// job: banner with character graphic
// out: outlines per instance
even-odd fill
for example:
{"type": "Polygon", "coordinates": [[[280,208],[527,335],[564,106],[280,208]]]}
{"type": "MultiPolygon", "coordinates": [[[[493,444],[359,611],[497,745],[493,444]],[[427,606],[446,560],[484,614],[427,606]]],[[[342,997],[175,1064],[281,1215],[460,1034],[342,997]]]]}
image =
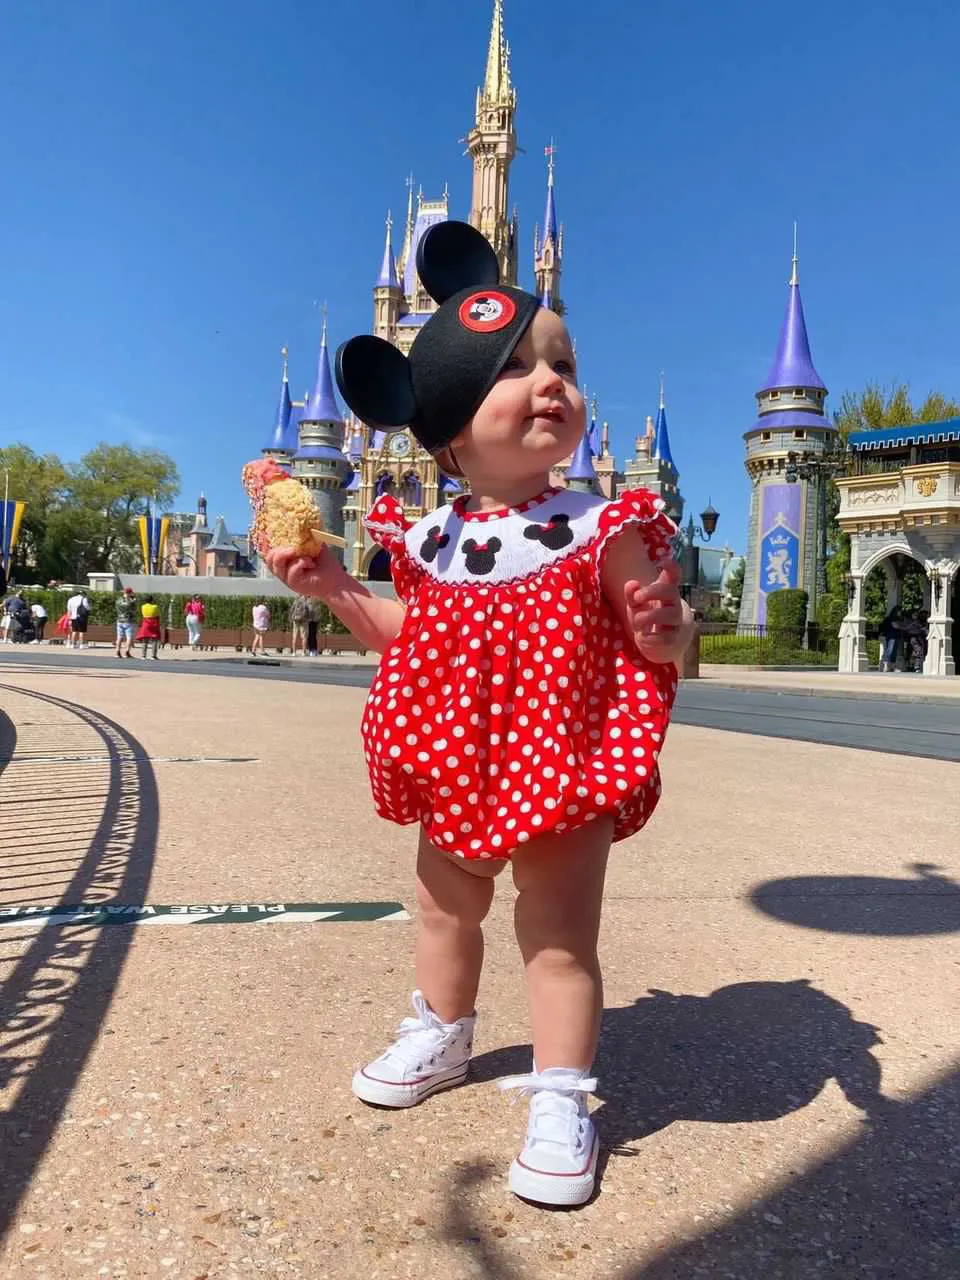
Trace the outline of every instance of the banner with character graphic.
{"type": "Polygon", "coordinates": [[[766,621],[768,595],[780,590],[797,588],[800,583],[801,529],[803,485],[794,483],[764,485],[761,492],[761,535],[758,571],[758,587],[756,621],[762,626],[766,621]]]}

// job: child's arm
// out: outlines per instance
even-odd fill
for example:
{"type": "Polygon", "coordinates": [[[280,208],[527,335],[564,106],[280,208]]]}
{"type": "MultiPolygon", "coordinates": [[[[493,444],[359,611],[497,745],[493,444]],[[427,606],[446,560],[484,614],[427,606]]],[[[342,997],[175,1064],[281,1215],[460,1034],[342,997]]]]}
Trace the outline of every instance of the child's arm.
{"type": "Polygon", "coordinates": [[[399,602],[374,595],[363,584],[352,578],[326,548],[317,558],[304,558],[291,551],[278,550],[266,554],[266,563],[273,573],[299,594],[320,599],[333,611],[362,645],[377,652],[383,653],[400,633],[406,611],[399,602]]]}
{"type": "Polygon", "coordinates": [[[693,612],[679,594],[680,569],[674,560],[667,561],[660,569],[652,563],[640,531],[636,527],[626,529],[608,545],[602,567],[601,582],[605,595],[620,618],[626,632],[642,655],[655,663],[678,662],[690,644],[694,628],[693,612]]]}

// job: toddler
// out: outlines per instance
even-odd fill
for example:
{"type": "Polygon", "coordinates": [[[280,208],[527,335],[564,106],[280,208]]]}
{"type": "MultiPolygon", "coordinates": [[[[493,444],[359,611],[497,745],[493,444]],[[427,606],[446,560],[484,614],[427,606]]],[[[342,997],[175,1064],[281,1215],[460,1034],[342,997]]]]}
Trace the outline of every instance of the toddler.
{"type": "Polygon", "coordinates": [[[398,601],[377,597],[350,576],[326,550],[314,560],[277,549],[267,563],[295,591],[324,600],[364,645],[383,654],[364,712],[362,735],[377,812],[395,823],[418,824],[415,1017],[404,1019],[396,1042],[353,1077],[353,1093],[372,1105],[407,1108],[467,1079],[484,947],[482,925],[492,902],[495,877],[509,865],[516,888],[515,927],[526,975],[534,1052],[533,1073],[501,1082],[531,1098],[527,1139],[508,1176],[517,1195],[548,1206],[581,1204],[593,1194],[598,1142],[587,1104],[603,1003],[597,945],[606,863],[611,844],[640,830],[661,795],[657,763],[677,686],[676,666],[692,635],[692,616],[679,596],[671,545],[675,527],[648,491],[627,492],[615,501],[550,486],[550,470],[573,452],[586,427],[571,341],[561,319],[529,293],[499,284],[496,258],[483,236],[464,224],[446,221],[428,230],[418,248],[418,274],[438,306],[407,356],[371,335],[351,339],[337,352],[337,378],[343,397],[361,420],[383,430],[407,426],[447,473],[465,478],[470,494],[412,524],[394,495],[379,496],[366,522],[373,539],[389,552],[398,601]]]}

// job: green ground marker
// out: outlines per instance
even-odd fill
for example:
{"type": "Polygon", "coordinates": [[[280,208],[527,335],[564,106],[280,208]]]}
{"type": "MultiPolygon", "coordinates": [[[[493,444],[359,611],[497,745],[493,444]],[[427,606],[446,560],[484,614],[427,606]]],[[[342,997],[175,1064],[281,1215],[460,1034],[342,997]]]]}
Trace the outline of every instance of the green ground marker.
{"type": "Polygon", "coordinates": [[[109,902],[33,906],[0,907],[0,927],[33,925],[60,926],[79,924],[85,927],[105,925],[182,925],[228,923],[233,924],[247,923],[268,924],[284,923],[409,921],[409,914],[400,902],[294,903],[155,905],[128,905],[109,902]]]}

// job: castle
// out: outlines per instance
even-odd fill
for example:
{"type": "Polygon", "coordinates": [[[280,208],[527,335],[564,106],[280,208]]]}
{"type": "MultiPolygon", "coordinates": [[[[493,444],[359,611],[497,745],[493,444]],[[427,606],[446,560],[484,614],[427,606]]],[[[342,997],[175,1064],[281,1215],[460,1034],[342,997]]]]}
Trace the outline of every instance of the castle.
{"type": "MultiPolygon", "coordinates": [[[[364,530],[363,519],[381,492],[394,492],[402,501],[409,519],[415,520],[457,497],[461,484],[440,471],[436,461],[408,431],[372,431],[339,408],[331,374],[325,317],[312,393],[302,402],[290,398],[286,348],[279,401],[263,456],[273,457],[310,488],[328,530],[346,537],[345,565],[358,579],[389,580],[387,554],[375,547],[364,530]]],[[[518,148],[515,121],[517,95],[511,79],[509,46],[505,37],[502,0],[495,0],[484,78],[476,94],[474,123],[465,141],[474,166],[469,222],[484,234],[497,254],[503,281],[518,283],[519,218],[509,199],[510,167],[518,148]]],[[[662,384],[659,411],[637,436],[634,455],[621,470],[609,450],[609,423],[597,421],[597,398],[593,398],[589,425],[575,453],[552,473],[553,483],[615,496],[626,487],[646,486],[663,497],[673,518],[679,522],[684,507],[670,445],[662,384]]],[[[428,200],[407,181],[406,214],[399,254],[394,249],[392,217],[388,214],[382,260],[373,290],[373,333],[408,353],[418,333],[437,306],[423,288],[416,271],[416,249],[427,228],[449,217],[448,191],[428,200]]],[[[562,315],[567,311],[561,293],[565,233],[557,215],[553,146],[547,147],[546,212],[534,235],[533,288],[544,305],[562,315]]]]}

